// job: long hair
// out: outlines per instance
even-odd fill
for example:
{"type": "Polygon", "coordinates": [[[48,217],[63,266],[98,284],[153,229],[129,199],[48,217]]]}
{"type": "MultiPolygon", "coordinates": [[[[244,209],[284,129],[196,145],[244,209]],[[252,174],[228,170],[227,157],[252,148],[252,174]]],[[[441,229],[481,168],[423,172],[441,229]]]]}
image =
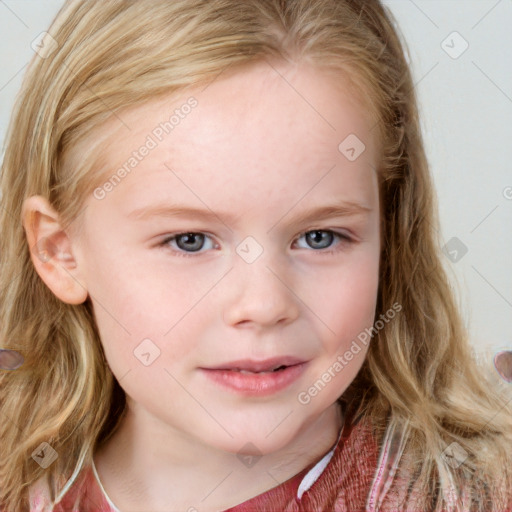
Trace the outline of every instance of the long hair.
{"type": "Polygon", "coordinates": [[[48,477],[52,497],[58,497],[68,480],[91,461],[95,448],[113,433],[126,407],[124,394],[105,361],[90,301],[73,306],[57,299],[35,271],[21,220],[22,203],[32,195],[43,195],[59,213],[65,224],[75,227],[85,199],[102,180],[100,159],[108,147],[103,139],[74,155],[73,151],[81,140],[122,109],[198,84],[211,82],[221,72],[236,72],[244,66],[270,58],[296,62],[306,60],[350,80],[351,90],[377,119],[372,129],[383,145],[378,171],[383,230],[383,238],[376,318],[397,303],[402,306],[400,314],[380,328],[371,341],[363,367],[345,394],[382,434],[389,421],[407,421],[411,428],[400,466],[430,498],[429,510],[445,510],[455,507],[486,512],[504,503],[504,489],[512,487],[512,410],[476,364],[442,258],[436,201],[420,130],[416,96],[406,56],[407,47],[390,11],[377,0],[256,0],[244,3],[237,0],[79,0],[66,2],[52,24],[42,46],[29,65],[9,126],[0,178],[0,347],[20,351],[26,360],[18,370],[0,373],[0,506],[10,510],[28,510],[28,487],[42,477],[48,477]],[[43,469],[31,454],[45,442],[59,455],[52,465],[43,469]],[[457,468],[444,457],[447,447],[456,446],[468,456],[457,468]]]}

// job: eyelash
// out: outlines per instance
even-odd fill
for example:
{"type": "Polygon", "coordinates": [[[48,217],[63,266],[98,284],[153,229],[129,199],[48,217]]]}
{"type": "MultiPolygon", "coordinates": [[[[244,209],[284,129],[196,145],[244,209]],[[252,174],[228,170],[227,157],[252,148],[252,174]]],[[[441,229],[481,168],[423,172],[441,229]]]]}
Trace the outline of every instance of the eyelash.
{"type": "MultiPolygon", "coordinates": [[[[301,233],[296,240],[301,238],[309,233],[316,232],[321,232],[330,233],[342,240],[342,246],[354,243],[353,239],[345,234],[328,229],[311,229],[301,233]]],[[[170,249],[169,243],[179,237],[187,234],[198,235],[205,235],[211,238],[207,233],[190,231],[187,231],[174,234],[165,238],[165,239],[157,245],[165,249],[170,249]]],[[[177,256],[188,257],[197,257],[205,251],[199,251],[187,253],[180,249],[174,249],[173,247],[172,251],[176,253],[177,256]]],[[[340,248],[331,250],[327,249],[310,249],[314,252],[325,254],[333,254],[341,251],[345,248],[340,248]]]]}

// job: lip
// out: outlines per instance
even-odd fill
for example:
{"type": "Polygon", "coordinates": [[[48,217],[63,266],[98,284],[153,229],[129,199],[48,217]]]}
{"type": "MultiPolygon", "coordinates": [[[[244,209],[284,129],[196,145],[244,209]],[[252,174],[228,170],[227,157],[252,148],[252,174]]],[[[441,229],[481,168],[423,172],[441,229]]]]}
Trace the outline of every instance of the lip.
{"type": "Polygon", "coordinates": [[[304,372],[308,362],[302,362],[302,363],[291,365],[284,369],[275,372],[263,373],[244,374],[234,370],[201,368],[201,371],[212,381],[226,389],[247,396],[267,396],[278,392],[286,388],[298,379],[304,372]]]}
{"type": "Polygon", "coordinates": [[[219,365],[215,367],[207,368],[205,369],[214,370],[235,370],[237,369],[255,372],[269,371],[280,366],[292,366],[304,363],[304,360],[293,356],[279,356],[263,360],[252,360],[246,359],[228,362],[219,365]]]}

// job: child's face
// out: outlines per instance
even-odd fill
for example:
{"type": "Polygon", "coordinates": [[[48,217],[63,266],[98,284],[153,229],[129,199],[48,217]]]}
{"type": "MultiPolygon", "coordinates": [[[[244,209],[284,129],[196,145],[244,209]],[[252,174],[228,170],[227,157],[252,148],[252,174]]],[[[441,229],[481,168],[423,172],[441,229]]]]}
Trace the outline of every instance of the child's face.
{"type": "Polygon", "coordinates": [[[114,186],[105,186],[88,199],[83,230],[74,252],[92,303],[108,362],[135,412],[149,416],[164,429],[234,453],[250,440],[262,453],[278,450],[330,408],[351,382],[362,365],[368,347],[359,342],[351,360],[344,356],[358,335],[373,324],[377,297],[380,243],[376,145],[370,133],[370,121],[343,90],[341,78],[336,82],[308,66],[273,68],[264,63],[227,78],[220,75],[213,83],[119,114],[129,131],[115,119],[106,128],[118,130],[107,156],[111,176],[138,151],[137,165],[114,186]],[[266,394],[250,396],[215,383],[204,369],[241,359],[264,360],[278,356],[293,356],[307,362],[298,378],[282,389],[266,394]],[[351,202],[370,209],[352,215],[296,221],[307,210],[351,202]],[[352,133],[367,145],[360,157],[351,162],[337,147],[352,133]],[[178,205],[184,208],[198,208],[213,217],[203,219],[189,215],[165,215],[161,209],[178,205]],[[169,133],[156,129],[179,109],[178,122],[169,133]],[[161,245],[171,235],[186,232],[205,234],[177,239],[161,245]],[[331,230],[343,236],[329,235],[329,231],[300,236],[310,230],[331,230]],[[197,101],[196,107],[181,108],[192,95],[197,101]],[[333,369],[339,355],[343,358],[342,370],[333,369]],[[319,392],[308,392],[316,382],[319,392]],[[158,206],[160,215],[148,213],[158,206]]]}

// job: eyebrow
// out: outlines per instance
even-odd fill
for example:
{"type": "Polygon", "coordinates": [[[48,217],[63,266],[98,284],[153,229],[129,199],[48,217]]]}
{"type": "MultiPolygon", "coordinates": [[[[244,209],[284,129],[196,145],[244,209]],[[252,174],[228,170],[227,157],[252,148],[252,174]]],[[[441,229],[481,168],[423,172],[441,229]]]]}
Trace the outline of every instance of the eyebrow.
{"type": "MultiPolygon", "coordinates": [[[[178,217],[184,217],[207,221],[218,219],[234,224],[239,217],[225,212],[215,212],[211,210],[191,207],[185,205],[175,204],[163,203],[145,207],[139,208],[129,213],[128,218],[140,221],[149,219],[155,217],[173,218],[178,217]]],[[[336,217],[344,217],[360,215],[366,215],[374,210],[360,203],[343,201],[337,204],[329,205],[308,209],[296,216],[293,222],[297,224],[301,224],[316,220],[324,220],[336,217]]],[[[289,212],[282,216],[287,218],[289,212]]]]}

